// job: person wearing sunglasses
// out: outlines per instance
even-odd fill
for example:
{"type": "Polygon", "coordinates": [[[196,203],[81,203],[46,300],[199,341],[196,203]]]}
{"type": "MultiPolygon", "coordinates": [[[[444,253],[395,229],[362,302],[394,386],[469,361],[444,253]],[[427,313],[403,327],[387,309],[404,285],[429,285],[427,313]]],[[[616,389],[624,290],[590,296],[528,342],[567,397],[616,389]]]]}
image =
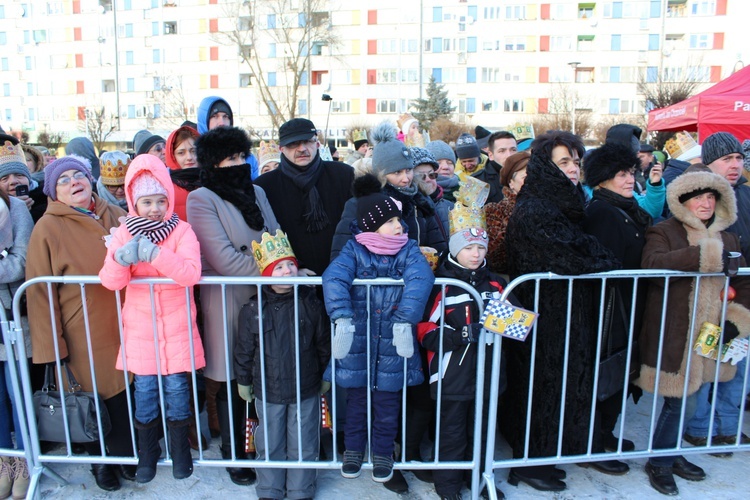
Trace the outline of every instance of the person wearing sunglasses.
{"type": "Polygon", "coordinates": [[[151,154],[160,158],[162,162],[166,162],[165,150],[166,152],[166,142],[164,138],[158,135],[153,134],[147,130],[142,130],[137,132],[133,140],[136,156],[143,154],[151,154]]]}
{"type": "Polygon", "coordinates": [[[121,151],[112,151],[103,153],[100,159],[101,167],[100,176],[96,182],[96,191],[98,195],[109,203],[118,206],[124,210],[127,210],[127,203],[124,184],[125,180],[125,175],[130,164],[130,157],[125,153],[121,151]]]}
{"type": "Polygon", "coordinates": [[[438,226],[446,242],[449,238],[449,213],[455,204],[444,197],[444,190],[438,183],[438,162],[431,152],[424,148],[418,147],[411,147],[410,150],[414,159],[414,180],[420,191],[429,197],[433,202],[435,206],[435,212],[434,216],[438,226]]]}

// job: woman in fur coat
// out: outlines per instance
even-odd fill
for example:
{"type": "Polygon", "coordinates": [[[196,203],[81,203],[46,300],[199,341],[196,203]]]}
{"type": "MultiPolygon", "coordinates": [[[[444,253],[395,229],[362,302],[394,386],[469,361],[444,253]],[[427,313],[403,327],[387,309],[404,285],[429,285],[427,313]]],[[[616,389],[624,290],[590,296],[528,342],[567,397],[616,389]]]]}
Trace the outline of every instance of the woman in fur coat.
{"type": "MultiPolygon", "coordinates": [[[[653,449],[675,448],[677,441],[683,401],[683,389],[687,387],[684,422],[688,422],[695,411],[698,391],[702,385],[714,381],[716,361],[696,354],[692,348],[704,322],[722,326],[724,344],[736,337],[747,337],[750,331],[750,277],[731,277],[730,284],[736,291],[736,298],[727,302],[726,315],[722,324],[724,276],[702,278],[698,287],[693,279],[670,279],[666,309],[667,319],[662,325],[664,289],[664,280],[654,280],[650,284],[640,341],[641,367],[640,378],[635,382],[645,390],[663,396],[664,403],[653,437],[653,449]],[[662,326],[663,333],[662,358],[658,359],[662,326]],[[655,388],[658,369],[659,385],[655,388]],[[691,369],[686,373],[688,360],[691,369]]],[[[689,272],[714,273],[726,271],[729,252],[741,252],[738,237],[724,230],[736,221],[736,201],[731,184],[702,165],[693,165],[667,187],[667,202],[673,217],[648,229],[642,260],[642,268],[667,269],[689,272]]],[[[652,486],[661,493],[672,495],[679,494],[672,474],[694,481],[705,479],[705,471],[680,456],[651,457],[646,468],[652,486]]],[[[719,381],[729,381],[735,375],[736,367],[722,362],[719,372],[719,381]]],[[[747,265],[740,256],[740,266],[747,265]]]]}

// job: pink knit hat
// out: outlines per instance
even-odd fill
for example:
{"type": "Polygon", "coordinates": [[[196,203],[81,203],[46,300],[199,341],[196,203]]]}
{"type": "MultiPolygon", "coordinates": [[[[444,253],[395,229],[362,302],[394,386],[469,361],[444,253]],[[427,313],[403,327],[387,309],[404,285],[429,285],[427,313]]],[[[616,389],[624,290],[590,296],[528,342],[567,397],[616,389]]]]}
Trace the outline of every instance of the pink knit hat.
{"type": "Polygon", "coordinates": [[[130,189],[131,193],[131,198],[134,205],[138,202],[139,198],[146,196],[159,195],[168,196],[167,190],[159,183],[157,179],[148,172],[144,172],[136,177],[133,181],[130,189]]]}

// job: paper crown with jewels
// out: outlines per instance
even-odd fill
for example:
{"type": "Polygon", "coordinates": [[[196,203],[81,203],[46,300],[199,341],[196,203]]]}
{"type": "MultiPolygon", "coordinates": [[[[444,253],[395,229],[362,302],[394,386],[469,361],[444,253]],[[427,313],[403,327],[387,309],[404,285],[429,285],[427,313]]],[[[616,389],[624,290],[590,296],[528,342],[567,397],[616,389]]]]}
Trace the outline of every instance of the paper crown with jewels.
{"type": "Polygon", "coordinates": [[[21,145],[15,145],[11,142],[6,140],[0,147],[0,165],[4,165],[12,163],[20,163],[26,166],[26,160],[21,145]]]}
{"type": "Polygon", "coordinates": [[[100,177],[104,185],[118,186],[125,184],[125,176],[131,161],[130,157],[125,153],[120,151],[106,152],[102,155],[100,163],[100,177]]]}
{"type": "Polygon", "coordinates": [[[527,125],[518,123],[513,126],[509,130],[515,137],[517,142],[527,139],[534,139],[535,135],[533,125],[527,125]]]}
{"type": "Polygon", "coordinates": [[[454,194],[456,202],[466,206],[476,205],[482,208],[487,199],[489,194],[490,188],[489,184],[471,176],[467,176],[464,180],[459,183],[460,189],[454,194]]]}
{"type": "Polygon", "coordinates": [[[472,204],[467,207],[457,201],[454,207],[449,213],[449,218],[450,234],[452,235],[460,231],[479,228],[486,229],[486,220],[484,211],[482,205],[472,204]]]}
{"type": "Polygon", "coordinates": [[[698,144],[692,136],[686,131],[675,133],[675,136],[667,141],[664,147],[672,158],[677,158],[687,152],[696,147],[698,144]]]}
{"type": "Polygon", "coordinates": [[[367,141],[368,141],[367,132],[365,129],[355,129],[352,133],[352,142],[367,141]]]}
{"type": "Polygon", "coordinates": [[[268,232],[263,233],[260,244],[252,240],[252,252],[261,274],[268,275],[264,271],[277,262],[284,259],[296,259],[295,255],[285,233],[278,228],[274,236],[268,232]]]}

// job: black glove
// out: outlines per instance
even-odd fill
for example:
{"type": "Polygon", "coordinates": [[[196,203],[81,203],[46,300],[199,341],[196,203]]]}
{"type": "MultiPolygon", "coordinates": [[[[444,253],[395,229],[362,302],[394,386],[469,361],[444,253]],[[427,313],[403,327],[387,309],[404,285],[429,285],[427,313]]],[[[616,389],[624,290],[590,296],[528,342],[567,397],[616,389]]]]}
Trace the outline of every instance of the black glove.
{"type": "Polygon", "coordinates": [[[727,344],[737,337],[739,336],[739,331],[735,324],[729,321],[725,321],[724,324],[722,334],[722,343],[727,344]]]}
{"type": "Polygon", "coordinates": [[[479,338],[480,332],[483,327],[482,323],[472,323],[462,327],[461,332],[461,341],[465,344],[472,343],[476,343],[479,338]]]}

